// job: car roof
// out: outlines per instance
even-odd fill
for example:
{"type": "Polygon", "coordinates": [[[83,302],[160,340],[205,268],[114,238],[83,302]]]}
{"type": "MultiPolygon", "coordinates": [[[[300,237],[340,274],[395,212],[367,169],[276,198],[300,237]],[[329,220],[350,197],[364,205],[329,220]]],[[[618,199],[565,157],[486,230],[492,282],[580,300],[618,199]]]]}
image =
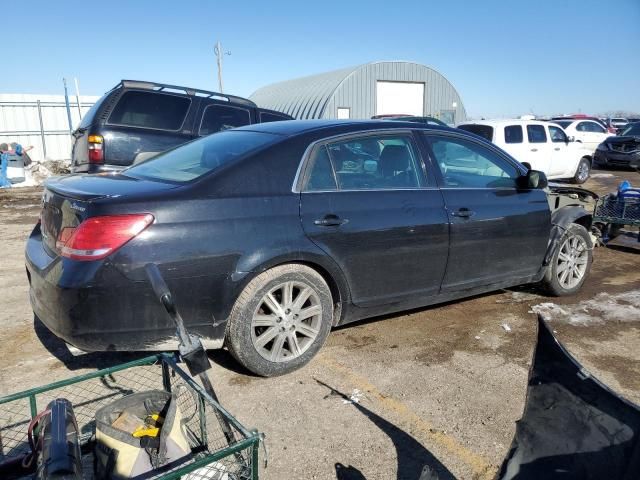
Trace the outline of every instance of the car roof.
{"type": "Polygon", "coordinates": [[[331,120],[324,119],[320,120],[288,120],[248,125],[234,129],[235,130],[253,131],[288,136],[292,136],[304,133],[309,133],[326,129],[336,129],[341,130],[345,133],[364,130],[403,129],[440,130],[446,131],[455,129],[447,127],[431,125],[408,121],[362,120],[331,120]]]}
{"type": "Polygon", "coordinates": [[[458,124],[458,126],[465,125],[484,125],[488,126],[497,127],[507,125],[527,125],[534,124],[545,125],[550,122],[539,120],[534,120],[512,119],[495,119],[493,120],[482,120],[462,122],[458,124]]]}

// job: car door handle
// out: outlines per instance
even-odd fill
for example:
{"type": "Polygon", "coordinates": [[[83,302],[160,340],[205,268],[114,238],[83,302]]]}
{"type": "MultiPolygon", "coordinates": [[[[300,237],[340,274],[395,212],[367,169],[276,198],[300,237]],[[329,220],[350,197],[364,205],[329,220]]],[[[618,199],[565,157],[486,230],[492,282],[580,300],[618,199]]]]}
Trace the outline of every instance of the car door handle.
{"type": "Polygon", "coordinates": [[[320,226],[340,226],[348,222],[348,220],[339,218],[337,215],[329,214],[320,219],[316,219],[314,222],[315,225],[320,226]]]}
{"type": "Polygon", "coordinates": [[[560,147],[555,147],[554,149],[555,151],[559,151],[560,149],[560,147]]]}
{"type": "Polygon", "coordinates": [[[529,151],[533,152],[537,152],[539,150],[537,148],[533,148],[529,151]]]}
{"type": "Polygon", "coordinates": [[[456,217],[468,218],[473,216],[476,213],[466,208],[461,208],[457,211],[455,211],[451,212],[452,215],[456,217]]]}

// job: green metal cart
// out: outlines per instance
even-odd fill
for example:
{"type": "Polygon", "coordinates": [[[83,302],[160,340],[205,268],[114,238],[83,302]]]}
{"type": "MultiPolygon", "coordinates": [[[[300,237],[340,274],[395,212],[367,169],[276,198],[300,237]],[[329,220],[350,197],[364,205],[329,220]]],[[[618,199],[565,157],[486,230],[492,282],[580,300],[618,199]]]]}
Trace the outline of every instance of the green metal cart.
{"type": "Polygon", "coordinates": [[[150,478],[200,480],[258,480],[258,453],[261,437],[257,431],[247,430],[217,402],[177,364],[175,356],[168,354],[158,354],[128,363],[90,373],[0,398],[0,478],[31,478],[32,474],[20,467],[23,460],[31,451],[28,440],[28,428],[31,420],[55,398],[66,398],[72,403],[80,434],[84,478],[90,479],[94,478],[93,457],[96,411],[111,402],[136,392],[159,389],[175,392],[189,435],[192,453],[185,461],[166,469],[160,469],[150,478]],[[217,418],[224,418],[233,432],[234,442],[230,443],[217,418]]]}

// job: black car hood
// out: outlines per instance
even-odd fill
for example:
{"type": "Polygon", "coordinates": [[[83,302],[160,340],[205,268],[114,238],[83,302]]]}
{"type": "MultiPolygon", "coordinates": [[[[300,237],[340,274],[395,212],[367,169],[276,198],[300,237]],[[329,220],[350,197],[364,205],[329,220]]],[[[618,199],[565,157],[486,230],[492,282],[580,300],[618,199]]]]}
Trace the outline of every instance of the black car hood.
{"type": "Polygon", "coordinates": [[[95,175],[79,174],[59,177],[52,177],[46,180],[45,188],[66,197],[74,198],[87,201],[102,198],[113,198],[125,195],[142,195],[172,190],[179,187],[179,185],[135,178],[120,174],[101,174],[95,175]]]}
{"type": "Polygon", "coordinates": [[[627,480],[640,478],[640,408],[625,400],[589,374],[565,349],[553,335],[543,318],[538,316],[538,339],[529,376],[527,396],[523,417],[517,423],[515,436],[509,453],[497,478],[501,480],[557,479],[567,480],[590,479],[627,480]]]}
{"type": "Polygon", "coordinates": [[[599,195],[589,190],[579,187],[572,186],[564,183],[549,182],[547,187],[550,192],[558,194],[577,194],[580,198],[591,197],[595,200],[599,198],[599,195]]]}

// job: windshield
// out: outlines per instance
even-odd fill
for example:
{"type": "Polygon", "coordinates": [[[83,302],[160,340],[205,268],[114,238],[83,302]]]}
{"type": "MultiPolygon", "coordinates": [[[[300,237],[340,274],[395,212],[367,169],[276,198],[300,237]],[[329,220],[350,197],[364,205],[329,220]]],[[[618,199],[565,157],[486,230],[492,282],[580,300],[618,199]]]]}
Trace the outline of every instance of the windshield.
{"type": "Polygon", "coordinates": [[[280,136],[269,133],[246,131],[223,131],[188,143],[133,166],[126,170],[126,175],[164,181],[183,183],[197,179],[225,164],[274,143],[280,136]]]}
{"type": "Polygon", "coordinates": [[[620,134],[620,136],[640,136],[640,122],[636,123],[631,124],[623,130],[620,134]]]}

